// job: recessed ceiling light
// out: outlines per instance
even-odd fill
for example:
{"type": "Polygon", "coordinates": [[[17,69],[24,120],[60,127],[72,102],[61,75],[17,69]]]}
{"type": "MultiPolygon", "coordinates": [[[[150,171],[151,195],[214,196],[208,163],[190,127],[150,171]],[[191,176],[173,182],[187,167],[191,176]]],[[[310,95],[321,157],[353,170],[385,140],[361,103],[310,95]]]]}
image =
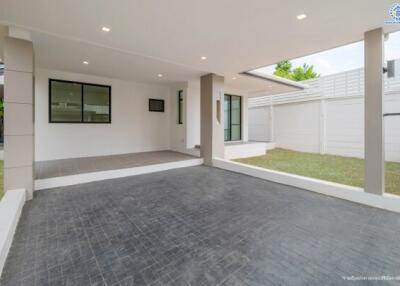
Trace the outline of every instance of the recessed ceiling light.
{"type": "Polygon", "coordinates": [[[206,56],[202,56],[201,59],[202,60],[206,60],[208,58],[206,56]]]}
{"type": "Polygon", "coordinates": [[[236,80],[236,77],[232,77],[232,80],[236,80]]]}
{"type": "Polygon", "coordinates": [[[157,75],[159,78],[163,77],[163,74],[159,74],[157,75]]]}
{"type": "Polygon", "coordinates": [[[102,31],[106,32],[110,32],[111,29],[109,27],[103,26],[102,29],[102,31]]]}
{"type": "Polygon", "coordinates": [[[89,61],[85,60],[82,62],[84,65],[88,65],[89,63],[89,61]]]}
{"type": "Polygon", "coordinates": [[[297,19],[300,20],[302,20],[306,18],[308,16],[304,14],[299,14],[298,16],[297,14],[297,19]]]}

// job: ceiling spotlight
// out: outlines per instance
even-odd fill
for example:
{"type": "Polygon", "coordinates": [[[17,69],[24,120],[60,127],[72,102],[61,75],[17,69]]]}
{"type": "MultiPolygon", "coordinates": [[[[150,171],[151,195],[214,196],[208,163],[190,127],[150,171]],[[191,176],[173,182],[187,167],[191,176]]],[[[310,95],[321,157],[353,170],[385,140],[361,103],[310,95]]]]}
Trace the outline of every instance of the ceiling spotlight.
{"type": "Polygon", "coordinates": [[[206,60],[208,58],[206,56],[202,56],[201,59],[202,60],[206,60]]]}
{"type": "Polygon", "coordinates": [[[159,78],[163,77],[163,74],[159,74],[157,75],[159,78]]]}
{"type": "Polygon", "coordinates": [[[308,16],[304,14],[299,14],[301,15],[297,15],[297,19],[300,20],[302,20],[306,18],[308,16]]]}
{"type": "Polygon", "coordinates": [[[102,26],[102,31],[106,32],[110,32],[111,29],[108,27],[104,26],[103,28],[102,26]]]}
{"type": "Polygon", "coordinates": [[[236,77],[232,77],[232,80],[236,80],[237,78],[236,77]]]}
{"type": "Polygon", "coordinates": [[[89,63],[89,61],[85,60],[82,62],[84,65],[88,65],[89,63]]]}

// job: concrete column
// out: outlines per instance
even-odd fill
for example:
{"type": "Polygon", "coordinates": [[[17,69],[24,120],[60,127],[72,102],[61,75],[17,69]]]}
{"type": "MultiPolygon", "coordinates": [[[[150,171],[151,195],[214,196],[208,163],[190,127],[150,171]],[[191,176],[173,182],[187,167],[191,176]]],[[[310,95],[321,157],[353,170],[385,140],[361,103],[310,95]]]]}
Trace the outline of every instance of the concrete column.
{"type": "Polygon", "coordinates": [[[365,33],[364,37],[365,47],[365,176],[364,187],[366,192],[382,195],[384,191],[385,184],[384,179],[384,136],[383,113],[383,85],[384,47],[384,37],[382,27],[365,33]]]}
{"type": "Polygon", "coordinates": [[[207,74],[209,75],[202,76],[200,82],[200,89],[201,123],[201,155],[204,159],[204,164],[212,166],[212,158],[224,158],[224,108],[223,110],[224,102],[224,79],[222,76],[218,76],[214,74],[207,74]]]}
{"type": "Polygon", "coordinates": [[[31,41],[8,37],[6,37],[4,47],[4,64],[5,62],[4,83],[4,137],[5,141],[4,148],[4,185],[6,191],[23,188],[27,191],[27,199],[32,198],[34,175],[34,146],[33,101],[33,81],[34,71],[33,46],[31,41]]]}

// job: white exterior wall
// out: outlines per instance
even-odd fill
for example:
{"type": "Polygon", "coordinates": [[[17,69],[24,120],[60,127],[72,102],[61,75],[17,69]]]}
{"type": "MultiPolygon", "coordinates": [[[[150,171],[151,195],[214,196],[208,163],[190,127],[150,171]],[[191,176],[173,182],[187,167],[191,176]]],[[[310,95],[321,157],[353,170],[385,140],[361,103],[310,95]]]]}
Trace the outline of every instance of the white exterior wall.
{"type": "Polygon", "coordinates": [[[182,84],[173,86],[170,90],[170,133],[171,131],[170,138],[170,143],[171,149],[178,152],[182,152],[186,151],[186,108],[183,108],[183,112],[182,116],[183,124],[178,124],[178,91],[183,89],[183,105],[185,105],[187,100],[187,83],[182,84]]]}
{"type": "Polygon", "coordinates": [[[35,88],[35,141],[36,161],[81,157],[96,156],[170,149],[169,99],[170,89],[164,86],[149,85],[113,79],[66,72],[45,70],[40,69],[36,71],[35,88]],[[48,116],[48,82],[49,78],[112,85],[112,103],[111,124],[73,124],[49,123],[48,116]],[[165,113],[148,112],[148,98],[157,98],[165,100],[165,113]]]}
{"type": "Polygon", "coordinates": [[[319,131],[320,127],[319,116],[320,107],[318,102],[312,102],[308,103],[287,104],[274,106],[274,129],[275,141],[278,147],[307,152],[319,152],[319,131]]]}
{"type": "MultiPolygon", "coordinates": [[[[326,121],[325,126],[325,135],[321,134],[323,131],[322,123],[323,124],[321,112],[322,100],[316,100],[299,103],[293,103],[274,105],[274,121],[273,126],[275,134],[274,141],[277,147],[285,148],[305,152],[309,152],[320,153],[322,144],[325,144],[325,153],[335,155],[364,158],[364,101],[363,97],[347,97],[349,98],[325,99],[326,104],[324,117],[326,121]]],[[[400,161],[400,116],[393,117],[385,117],[384,121],[385,127],[385,148],[386,160],[391,161],[400,161]]],[[[256,107],[249,109],[250,118],[249,122],[250,136],[250,140],[259,141],[268,141],[259,139],[268,138],[271,125],[268,116],[270,108],[268,105],[263,107],[256,107]]],[[[400,93],[385,94],[384,101],[384,109],[385,113],[396,113],[400,112],[400,93]]]]}
{"type": "MultiPolygon", "coordinates": [[[[387,160],[398,161],[400,162],[400,116],[394,116],[392,117],[384,117],[385,153],[387,160]]],[[[384,105],[384,113],[400,113],[400,91],[399,93],[385,96],[384,105]]]]}
{"type": "Polygon", "coordinates": [[[363,98],[348,98],[350,99],[333,100],[327,101],[326,108],[326,152],[330,154],[353,157],[364,158],[364,102],[363,98]]]}
{"type": "Polygon", "coordinates": [[[186,148],[191,149],[195,147],[196,145],[200,145],[200,122],[201,118],[200,113],[200,82],[189,82],[188,85],[186,103],[185,102],[186,110],[186,129],[187,137],[186,148]]]}
{"type": "MultiPolygon", "coordinates": [[[[171,87],[170,92],[170,113],[171,149],[175,151],[196,155],[198,151],[193,151],[196,145],[200,145],[200,122],[201,118],[200,113],[200,81],[193,80],[171,87]],[[183,90],[183,124],[178,124],[178,100],[177,98],[179,90],[183,90]]],[[[248,141],[249,136],[248,133],[248,100],[247,95],[237,90],[227,89],[225,93],[242,96],[242,141],[248,141]]]]}
{"type": "Polygon", "coordinates": [[[186,83],[175,85],[170,90],[170,104],[171,108],[170,117],[171,134],[170,138],[171,142],[171,149],[175,151],[193,154],[193,150],[188,150],[193,148],[197,145],[200,145],[200,92],[199,83],[195,82],[186,82],[186,83]],[[183,107],[182,116],[183,124],[178,124],[178,91],[183,89],[183,107]]]}
{"type": "MultiPolygon", "coordinates": [[[[250,122],[249,120],[250,140],[260,140],[260,138],[268,138],[266,134],[271,134],[271,141],[275,142],[277,147],[286,148],[301,151],[364,158],[364,70],[361,68],[327,76],[305,82],[311,87],[307,90],[269,96],[263,96],[251,98],[249,103],[250,122]],[[268,120],[267,113],[273,111],[268,120]]],[[[385,148],[386,161],[400,161],[400,116],[393,116],[384,118],[385,148]]],[[[394,78],[385,78],[384,85],[384,113],[400,113],[400,74],[396,73],[394,78]]],[[[396,60],[396,64],[400,65],[400,60],[396,60]]]]}
{"type": "Polygon", "coordinates": [[[259,107],[253,108],[248,110],[249,122],[248,128],[249,132],[249,138],[251,141],[255,141],[268,142],[272,141],[271,134],[271,122],[270,118],[271,114],[269,107],[259,107]]]}

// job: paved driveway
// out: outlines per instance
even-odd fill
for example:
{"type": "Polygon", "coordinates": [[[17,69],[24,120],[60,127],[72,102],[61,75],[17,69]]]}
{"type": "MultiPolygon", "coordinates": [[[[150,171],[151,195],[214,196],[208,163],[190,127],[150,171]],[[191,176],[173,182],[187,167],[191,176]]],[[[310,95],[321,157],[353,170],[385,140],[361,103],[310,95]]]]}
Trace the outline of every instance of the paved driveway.
{"type": "Polygon", "coordinates": [[[341,276],[363,276],[400,275],[400,215],[289,187],[213,168],[201,166],[139,176],[42,191],[38,192],[34,200],[26,204],[0,285],[227,285],[342,285],[346,283],[341,276]]]}

